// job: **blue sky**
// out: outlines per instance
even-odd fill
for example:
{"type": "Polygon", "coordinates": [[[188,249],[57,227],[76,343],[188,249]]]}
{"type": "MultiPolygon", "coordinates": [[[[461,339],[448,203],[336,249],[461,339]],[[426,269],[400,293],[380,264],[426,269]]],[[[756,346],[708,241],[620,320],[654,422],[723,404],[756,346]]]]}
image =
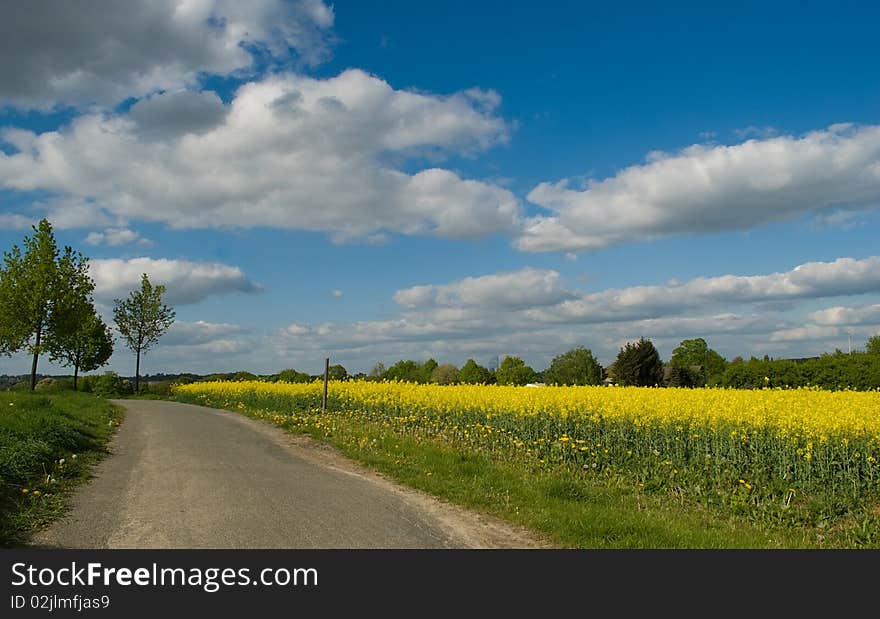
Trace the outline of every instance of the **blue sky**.
{"type": "MultiPolygon", "coordinates": [[[[539,370],[571,346],[586,346],[609,364],[625,341],[650,336],[665,358],[683,338],[703,337],[724,356],[800,357],[860,345],[880,328],[880,253],[876,241],[880,213],[880,79],[877,10],[862,3],[742,3],[732,7],[687,4],[471,2],[337,2],[269,0],[244,5],[224,0],[138,3],[130,10],[99,2],[84,8],[57,1],[18,12],[0,30],[0,249],[18,243],[40,217],[50,217],[59,239],[91,257],[98,307],[109,320],[113,299],[128,293],[143,271],[167,286],[178,322],[144,361],[145,371],[318,371],[326,354],[355,373],[404,358],[461,364],[470,356],[485,364],[495,355],[518,354],[539,370]]],[[[109,368],[130,375],[134,360],[119,342],[109,368]]],[[[0,372],[25,373],[24,357],[0,358],[0,372]]],[[[63,371],[42,360],[43,371],[63,371]]]]}

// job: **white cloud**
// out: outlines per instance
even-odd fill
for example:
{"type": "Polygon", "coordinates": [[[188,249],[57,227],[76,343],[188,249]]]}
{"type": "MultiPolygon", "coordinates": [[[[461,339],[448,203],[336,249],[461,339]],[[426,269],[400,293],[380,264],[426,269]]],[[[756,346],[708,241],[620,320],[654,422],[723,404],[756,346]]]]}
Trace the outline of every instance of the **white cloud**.
{"type": "Polygon", "coordinates": [[[136,243],[144,247],[152,245],[152,241],[148,239],[141,237],[139,233],[125,228],[110,228],[101,232],[97,231],[89,233],[85,240],[86,244],[94,246],[105,244],[112,247],[116,247],[132,243],[136,243]]]}
{"type": "Polygon", "coordinates": [[[30,230],[31,225],[35,223],[31,218],[18,214],[0,213],[0,230],[30,230]]]}
{"type": "Polygon", "coordinates": [[[135,106],[128,116],[92,113],[76,118],[67,128],[38,134],[16,129],[4,131],[1,138],[12,147],[10,154],[0,151],[0,186],[14,191],[47,191],[63,197],[64,202],[46,205],[56,219],[63,219],[67,209],[79,209],[77,220],[90,221],[103,217],[109,226],[121,227],[131,220],[159,221],[176,228],[252,227],[260,226],[330,232],[337,241],[356,237],[375,238],[385,232],[464,238],[514,230],[519,224],[521,204],[509,190],[488,183],[464,179],[449,170],[433,167],[410,174],[399,171],[392,162],[475,152],[507,140],[508,126],[493,113],[499,99],[495,93],[471,90],[443,97],[394,89],[382,80],[354,69],[326,80],[288,74],[276,75],[242,86],[223,114],[213,114],[209,123],[195,127],[190,114],[178,122],[173,110],[201,106],[212,99],[162,101],[172,95],[157,96],[135,106]],[[137,106],[160,106],[146,115],[137,106]]]}
{"type": "Polygon", "coordinates": [[[850,210],[871,209],[880,204],[880,126],[837,125],[799,137],[785,136],[748,141],[734,145],[693,145],[676,154],[652,153],[647,163],[629,167],[602,181],[590,181],[584,188],[572,188],[568,180],[537,185],[528,196],[529,200],[552,213],[529,219],[515,244],[524,251],[561,251],[594,250],[614,244],[679,234],[706,233],[743,229],[807,214],[822,215],[838,207],[850,210]]]}
{"type": "Polygon", "coordinates": [[[127,260],[117,259],[94,259],[89,262],[90,274],[96,283],[95,296],[99,302],[110,303],[116,298],[126,298],[130,291],[140,287],[142,274],[146,273],[153,285],[166,285],[166,301],[170,306],[196,303],[210,296],[235,292],[251,293],[260,290],[259,286],[250,280],[240,268],[223,264],[140,257],[127,260]]]}
{"type": "Polygon", "coordinates": [[[779,330],[772,333],[769,340],[775,342],[796,341],[805,341],[834,338],[838,336],[840,332],[838,328],[833,326],[805,325],[806,326],[779,330]]]}
{"type": "Polygon", "coordinates": [[[468,277],[451,284],[441,285],[416,286],[398,291],[394,296],[394,301],[400,305],[411,308],[433,305],[444,306],[482,306],[510,308],[543,306],[557,304],[564,300],[573,298],[573,294],[565,289],[558,271],[527,268],[516,271],[476,277],[468,277]]]}
{"type": "Polygon", "coordinates": [[[332,291],[331,294],[333,297],[340,298],[344,295],[343,291],[338,289],[332,291]]]}
{"type": "Polygon", "coordinates": [[[625,319],[638,319],[679,313],[687,309],[722,304],[757,303],[880,292],[880,257],[875,256],[863,259],[841,258],[831,262],[816,262],[802,264],[787,272],[751,276],[729,275],[696,278],[686,282],[671,282],[665,285],[638,286],[621,289],[611,289],[583,295],[579,298],[561,303],[555,307],[529,310],[529,317],[540,321],[603,322],[625,319]]]}
{"type": "Polygon", "coordinates": [[[814,312],[809,315],[810,320],[820,325],[839,326],[862,325],[880,325],[880,303],[866,306],[850,307],[837,306],[814,312]]]}
{"type": "Polygon", "coordinates": [[[244,333],[244,329],[240,325],[225,323],[214,323],[199,320],[194,322],[175,321],[161,340],[163,345],[174,346],[199,346],[211,343],[234,341],[235,337],[244,333]]]}
{"type": "Polygon", "coordinates": [[[71,2],[67,0],[42,0],[38,2],[5,2],[0,27],[0,106],[5,104],[26,108],[49,108],[58,104],[111,104],[161,90],[174,90],[195,84],[202,74],[238,75],[252,68],[252,51],[257,50],[279,60],[288,59],[295,48],[299,62],[314,64],[328,58],[334,17],[332,8],[319,0],[148,0],[71,2]]]}

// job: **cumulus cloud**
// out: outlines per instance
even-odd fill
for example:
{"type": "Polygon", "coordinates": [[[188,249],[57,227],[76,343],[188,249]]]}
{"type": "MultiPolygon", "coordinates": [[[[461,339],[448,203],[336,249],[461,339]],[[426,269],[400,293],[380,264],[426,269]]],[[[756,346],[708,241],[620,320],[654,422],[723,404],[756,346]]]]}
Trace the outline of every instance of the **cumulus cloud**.
{"type": "Polygon", "coordinates": [[[524,251],[564,251],[593,250],[620,243],[693,232],[715,232],[743,229],[807,214],[822,215],[834,209],[857,210],[871,209],[880,204],[880,126],[835,125],[825,130],[815,131],[802,136],[784,136],[753,139],[734,145],[693,145],[675,154],[652,153],[645,164],[631,166],[604,180],[590,182],[584,187],[572,187],[570,180],[539,184],[527,195],[530,201],[552,212],[529,219],[515,244],[524,251]]]}
{"type": "Polygon", "coordinates": [[[304,64],[314,64],[327,58],[332,41],[333,9],[320,0],[260,0],[244,2],[233,0],[141,0],[137,1],[95,0],[74,3],[67,0],[42,0],[38,2],[5,2],[0,28],[0,106],[5,104],[25,108],[49,108],[58,104],[82,105],[94,103],[111,105],[131,97],[137,98],[161,90],[176,90],[197,83],[202,74],[237,75],[251,68],[255,51],[281,61],[294,55],[304,64]]]}
{"type": "Polygon", "coordinates": [[[152,241],[141,236],[139,232],[124,228],[112,228],[102,231],[97,231],[89,233],[84,242],[89,245],[96,246],[105,244],[112,247],[116,247],[132,243],[136,243],[141,246],[148,246],[152,245],[152,241]]]}
{"type": "Polygon", "coordinates": [[[139,132],[148,137],[160,138],[177,136],[189,133],[201,134],[217,126],[223,119],[226,113],[226,108],[220,98],[213,92],[180,91],[171,93],[160,93],[136,102],[129,110],[129,116],[136,125],[139,132]]]}
{"type": "MultiPolygon", "coordinates": [[[[395,90],[382,79],[352,69],[330,79],[314,79],[292,74],[275,75],[243,85],[222,114],[210,94],[162,95],[140,102],[127,114],[90,113],[75,119],[67,128],[38,134],[13,128],[0,135],[11,148],[0,152],[0,187],[20,192],[47,191],[112,222],[139,220],[164,222],[175,228],[253,227],[260,226],[330,232],[337,241],[356,237],[373,238],[385,232],[463,238],[513,230],[519,225],[521,204],[509,190],[486,182],[464,179],[448,170],[432,166],[409,175],[391,164],[395,160],[475,152],[508,140],[508,126],[494,112],[498,95],[474,89],[446,96],[395,90]],[[217,109],[201,126],[194,126],[193,115],[177,116],[176,109],[217,109]]],[[[64,218],[64,203],[49,206],[56,218],[64,218]]]]}
{"type": "Polygon", "coordinates": [[[552,305],[575,296],[565,289],[558,271],[527,268],[513,272],[494,274],[478,277],[468,277],[448,285],[422,285],[400,290],[394,296],[394,301],[400,305],[411,308],[433,305],[446,306],[485,306],[511,308],[552,305]]]}
{"type": "Polygon", "coordinates": [[[31,218],[18,214],[0,213],[0,230],[27,230],[34,223],[31,218]]]}
{"type": "Polygon", "coordinates": [[[240,325],[227,323],[214,323],[199,320],[194,322],[188,322],[178,321],[174,322],[162,339],[162,344],[172,346],[193,346],[219,342],[235,341],[235,337],[246,332],[240,325]]]}
{"type": "Polygon", "coordinates": [[[142,274],[146,273],[154,285],[161,284],[166,286],[165,300],[170,306],[196,303],[210,296],[236,292],[251,293],[259,291],[260,287],[249,279],[240,268],[218,263],[194,262],[179,260],[140,257],[126,260],[120,259],[96,259],[89,261],[90,273],[96,284],[95,297],[99,302],[112,303],[113,299],[127,297],[130,291],[139,288],[142,274]]]}
{"type": "Polygon", "coordinates": [[[880,325],[880,304],[874,304],[865,306],[849,307],[837,306],[814,312],[809,315],[810,320],[818,325],[835,326],[880,325]]]}
{"type": "Polygon", "coordinates": [[[546,321],[551,320],[585,322],[604,322],[623,319],[637,319],[672,313],[679,313],[690,308],[720,304],[761,303],[810,298],[819,298],[880,292],[880,257],[875,256],[863,259],[841,258],[831,262],[815,262],[802,264],[787,272],[751,276],[729,275],[696,278],[686,282],[671,282],[665,285],[637,286],[620,289],[611,289],[585,295],[550,308],[540,308],[528,311],[531,318],[546,321]]]}
{"type": "Polygon", "coordinates": [[[778,342],[795,341],[803,341],[825,339],[833,338],[839,336],[839,330],[836,326],[806,325],[805,326],[779,330],[772,333],[770,337],[770,341],[778,342]]]}

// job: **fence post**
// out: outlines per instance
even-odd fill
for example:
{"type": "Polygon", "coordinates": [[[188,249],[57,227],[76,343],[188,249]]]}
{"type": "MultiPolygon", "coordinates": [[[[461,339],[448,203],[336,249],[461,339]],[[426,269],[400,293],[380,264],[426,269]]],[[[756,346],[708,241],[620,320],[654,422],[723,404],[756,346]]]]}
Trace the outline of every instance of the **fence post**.
{"type": "Polygon", "coordinates": [[[329,362],[330,360],[328,356],[325,360],[324,377],[323,389],[322,408],[322,412],[326,412],[327,403],[328,397],[328,389],[329,367],[329,362]]]}

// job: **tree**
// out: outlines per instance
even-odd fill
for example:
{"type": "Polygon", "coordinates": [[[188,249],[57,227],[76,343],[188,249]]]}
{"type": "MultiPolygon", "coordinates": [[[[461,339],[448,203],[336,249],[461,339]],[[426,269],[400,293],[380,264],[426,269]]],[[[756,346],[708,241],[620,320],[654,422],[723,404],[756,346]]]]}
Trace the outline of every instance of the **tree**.
{"type": "Polygon", "coordinates": [[[432,382],[432,378],[434,370],[438,367],[438,362],[432,358],[430,358],[425,362],[421,365],[420,376],[420,382],[424,383],[428,383],[432,382]]]}
{"type": "Polygon", "coordinates": [[[650,340],[643,337],[634,343],[629,341],[620,351],[613,366],[613,373],[616,381],[623,385],[634,386],[651,386],[660,384],[663,379],[663,365],[658,352],[650,340]]]}
{"type": "Polygon", "coordinates": [[[58,250],[51,224],[44,218],[33,228],[33,235],[23,238],[24,252],[17,245],[4,254],[4,268],[0,270],[0,353],[12,354],[26,348],[33,357],[30,382],[31,390],[35,390],[38,360],[41,353],[52,345],[54,341],[67,335],[66,331],[77,327],[76,320],[65,314],[83,300],[89,300],[95,284],[88,275],[88,260],[67,245],[62,252],[58,250]]]}
{"type": "Polygon", "coordinates": [[[77,382],[80,371],[89,372],[97,369],[105,364],[113,354],[113,337],[109,328],[97,314],[92,305],[88,304],[77,317],[76,325],[59,337],[54,339],[48,347],[51,361],[59,363],[63,366],[70,366],[74,367],[73,384],[73,390],[77,391],[77,382]]]}
{"type": "Polygon", "coordinates": [[[598,385],[602,383],[603,377],[603,369],[589,349],[579,347],[568,351],[554,358],[550,366],[544,373],[544,378],[547,383],[562,385],[598,385]]]}
{"type": "Polygon", "coordinates": [[[501,363],[496,373],[496,377],[498,384],[505,385],[523,385],[537,381],[537,373],[530,367],[525,364],[524,360],[519,357],[513,356],[507,356],[501,363]]]}
{"type": "Polygon", "coordinates": [[[399,360],[385,372],[384,377],[389,380],[395,380],[403,382],[420,382],[421,378],[421,365],[412,360],[399,360]]]}
{"type": "Polygon", "coordinates": [[[379,379],[383,378],[386,372],[386,369],[383,363],[377,362],[373,367],[368,376],[375,379],[379,379]]]}
{"type": "Polygon", "coordinates": [[[277,380],[281,382],[296,383],[306,383],[311,382],[311,375],[292,369],[284,369],[277,376],[277,380]]]}
{"type": "Polygon", "coordinates": [[[162,297],[165,292],[165,285],[151,285],[146,272],[142,275],[141,288],[131,291],[127,299],[114,299],[114,318],[120,333],[128,346],[136,355],[136,373],[134,391],[139,394],[139,375],[141,354],[152,347],[173,323],[176,313],[162,302],[162,297]]]}
{"type": "Polygon", "coordinates": [[[453,384],[457,382],[459,372],[455,365],[451,364],[439,364],[434,370],[431,377],[431,382],[443,385],[453,384]]]}
{"type": "Polygon", "coordinates": [[[472,358],[467,360],[459,371],[458,381],[465,384],[489,384],[491,381],[491,375],[488,369],[478,364],[472,358]]]}
{"type": "Polygon", "coordinates": [[[329,380],[346,380],[349,376],[346,369],[340,364],[331,365],[328,369],[328,376],[329,380]]]}
{"type": "Polygon", "coordinates": [[[880,356],[880,335],[874,335],[867,340],[865,348],[868,354],[873,355],[880,356]]]}
{"type": "Polygon", "coordinates": [[[712,378],[719,377],[723,374],[727,366],[726,360],[718,353],[709,347],[703,338],[681,340],[680,345],[673,350],[669,363],[671,367],[690,369],[694,366],[699,366],[703,369],[700,376],[695,377],[694,383],[707,384],[712,378]]]}

